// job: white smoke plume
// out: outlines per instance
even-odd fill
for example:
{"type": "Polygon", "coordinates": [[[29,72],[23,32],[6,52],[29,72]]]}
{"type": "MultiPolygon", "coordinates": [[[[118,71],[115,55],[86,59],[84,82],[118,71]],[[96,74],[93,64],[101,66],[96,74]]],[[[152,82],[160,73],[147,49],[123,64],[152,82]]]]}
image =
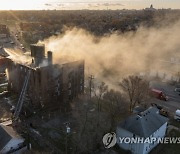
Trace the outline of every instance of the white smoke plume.
{"type": "Polygon", "coordinates": [[[53,36],[43,41],[45,43],[47,50],[53,51],[54,63],[62,63],[61,58],[65,56],[76,59],[84,59],[86,63],[86,72],[90,74],[94,74],[95,77],[103,79],[110,82],[116,82],[120,78],[130,74],[136,73],[142,71],[147,71],[151,69],[168,69],[163,67],[161,60],[170,59],[171,56],[175,57],[180,56],[180,42],[179,44],[180,36],[180,22],[176,22],[170,26],[162,26],[158,28],[149,28],[141,27],[135,32],[129,32],[121,34],[117,33],[116,32],[110,35],[106,35],[102,37],[97,37],[90,33],[82,29],[74,28],[70,30],[66,30],[64,34],[57,36],[53,36]]]}
{"type": "Polygon", "coordinates": [[[32,63],[32,59],[30,55],[22,54],[22,51],[17,50],[19,49],[4,48],[5,52],[10,56],[6,57],[8,58],[15,62],[26,65],[30,65],[32,63]]]}

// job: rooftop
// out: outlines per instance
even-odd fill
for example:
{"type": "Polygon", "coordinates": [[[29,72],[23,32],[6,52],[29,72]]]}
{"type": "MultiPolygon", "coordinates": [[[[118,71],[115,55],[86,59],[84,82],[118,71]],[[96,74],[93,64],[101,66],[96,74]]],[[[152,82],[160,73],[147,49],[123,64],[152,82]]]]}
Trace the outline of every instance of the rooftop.
{"type": "Polygon", "coordinates": [[[11,139],[16,138],[22,139],[22,137],[17,134],[13,129],[12,127],[7,126],[0,124],[0,152],[4,147],[11,139]]]}
{"type": "Polygon", "coordinates": [[[126,119],[117,126],[119,127],[129,131],[130,132],[137,135],[141,137],[148,137],[154,133],[156,131],[164,124],[168,121],[168,118],[165,117],[160,115],[158,109],[154,107],[150,107],[150,108],[139,114],[133,115],[126,119]]]}

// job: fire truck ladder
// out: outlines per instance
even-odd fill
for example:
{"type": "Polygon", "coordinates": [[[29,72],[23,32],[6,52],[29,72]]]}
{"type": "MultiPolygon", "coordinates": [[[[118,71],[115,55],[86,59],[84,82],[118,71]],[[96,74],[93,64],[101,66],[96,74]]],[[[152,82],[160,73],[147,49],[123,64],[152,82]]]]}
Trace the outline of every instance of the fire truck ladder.
{"type": "Polygon", "coordinates": [[[29,70],[24,82],[22,90],[20,94],[20,96],[18,100],[17,106],[16,106],[13,118],[13,120],[17,120],[21,111],[24,101],[26,93],[26,92],[28,85],[31,72],[30,70],[29,70]]]}

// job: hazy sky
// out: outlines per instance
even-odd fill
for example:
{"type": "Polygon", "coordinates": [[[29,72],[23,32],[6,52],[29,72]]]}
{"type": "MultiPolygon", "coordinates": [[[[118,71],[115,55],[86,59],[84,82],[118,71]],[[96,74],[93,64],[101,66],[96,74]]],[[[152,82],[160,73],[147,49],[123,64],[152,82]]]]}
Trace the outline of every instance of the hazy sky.
{"type": "Polygon", "coordinates": [[[8,10],[12,9],[13,10],[39,9],[125,9],[142,9],[150,6],[150,4],[153,4],[155,8],[180,8],[180,0],[110,0],[112,1],[108,0],[0,0],[0,9],[3,10],[8,10]]]}

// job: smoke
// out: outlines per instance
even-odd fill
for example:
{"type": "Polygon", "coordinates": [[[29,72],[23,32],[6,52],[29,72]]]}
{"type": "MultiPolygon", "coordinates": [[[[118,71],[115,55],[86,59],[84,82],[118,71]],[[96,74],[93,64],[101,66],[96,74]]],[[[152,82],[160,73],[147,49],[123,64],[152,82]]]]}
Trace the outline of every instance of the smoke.
{"type": "Polygon", "coordinates": [[[6,57],[8,58],[15,62],[26,65],[30,65],[32,63],[32,59],[30,55],[22,54],[22,52],[20,51],[8,48],[4,48],[5,52],[10,56],[6,57]]]}
{"type": "Polygon", "coordinates": [[[110,35],[106,35],[102,37],[97,37],[90,33],[82,29],[74,28],[70,30],[66,30],[64,34],[57,36],[53,36],[48,39],[42,42],[45,43],[47,50],[53,51],[54,63],[62,63],[65,61],[62,61],[63,57],[67,59],[84,59],[86,64],[86,73],[95,75],[95,77],[100,78],[106,82],[113,83],[117,81],[121,78],[127,75],[137,73],[137,72],[148,71],[151,69],[164,69],[163,66],[166,66],[159,60],[167,60],[171,57],[178,57],[180,50],[180,42],[179,44],[180,36],[180,23],[179,21],[175,23],[168,26],[164,26],[153,28],[141,27],[135,32],[120,33],[116,32],[110,35]]]}

